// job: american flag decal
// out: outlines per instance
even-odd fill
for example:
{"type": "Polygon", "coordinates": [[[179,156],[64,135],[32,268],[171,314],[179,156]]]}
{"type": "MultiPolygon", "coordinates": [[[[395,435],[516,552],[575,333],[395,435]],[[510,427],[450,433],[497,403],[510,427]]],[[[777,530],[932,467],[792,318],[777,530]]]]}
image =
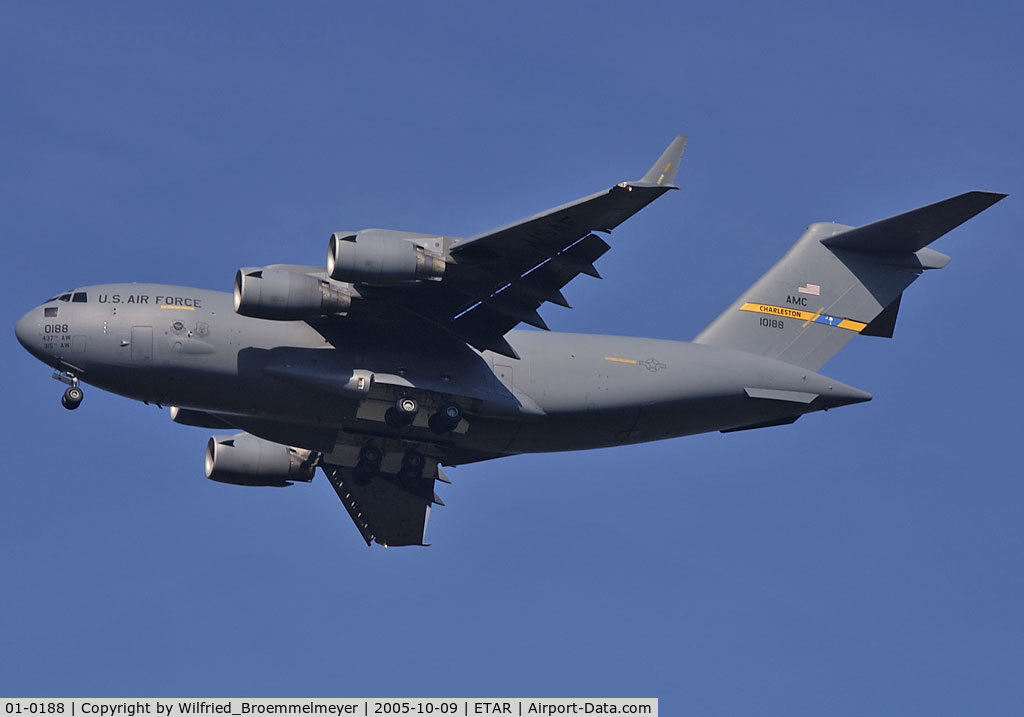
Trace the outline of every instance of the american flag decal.
{"type": "Polygon", "coordinates": [[[820,285],[809,283],[807,283],[798,287],[798,292],[800,293],[812,295],[816,296],[820,296],[820,292],[821,288],[820,285]]]}

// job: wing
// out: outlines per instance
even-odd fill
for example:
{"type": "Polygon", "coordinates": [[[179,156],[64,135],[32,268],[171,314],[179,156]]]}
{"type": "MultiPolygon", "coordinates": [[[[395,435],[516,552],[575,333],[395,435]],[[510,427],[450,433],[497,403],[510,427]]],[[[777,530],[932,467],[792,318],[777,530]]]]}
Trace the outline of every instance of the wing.
{"type": "Polygon", "coordinates": [[[611,247],[593,232],[609,232],[669,190],[678,188],[673,183],[687,138],[677,137],[640,181],[619,183],[611,188],[465,240],[454,240],[449,248],[450,258],[443,280],[371,290],[377,297],[444,328],[480,350],[489,349],[518,359],[503,334],[521,322],[548,329],[537,310],[546,301],[569,307],[560,289],[582,272],[600,278],[593,263],[611,247]]]}
{"type": "Polygon", "coordinates": [[[380,473],[369,479],[360,479],[353,468],[325,465],[324,470],[332,486],[367,544],[374,542],[386,546],[426,546],[425,533],[432,504],[444,505],[433,491],[435,478],[424,476],[411,480],[396,474],[380,473]]]}
{"type": "MultiPolygon", "coordinates": [[[[448,447],[421,442],[375,438],[334,430],[319,430],[286,422],[187,409],[173,409],[170,416],[176,423],[202,427],[237,428],[248,433],[250,439],[270,446],[270,451],[299,450],[316,465],[320,466],[367,544],[377,543],[386,546],[425,546],[425,532],[432,505],[445,505],[434,491],[435,481],[450,482],[438,465],[452,454],[448,447]],[[360,468],[368,447],[377,449],[377,457],[370,471],[360,468]]],[[[244,469],[242,480],[227,480],[218,476],[214,480],[242,485],[288,485],[295,481],[306,482],[312,479],[312,473],[283,477],[274,482],[259,482],[256,476],[247,481],[244,469]]]]}

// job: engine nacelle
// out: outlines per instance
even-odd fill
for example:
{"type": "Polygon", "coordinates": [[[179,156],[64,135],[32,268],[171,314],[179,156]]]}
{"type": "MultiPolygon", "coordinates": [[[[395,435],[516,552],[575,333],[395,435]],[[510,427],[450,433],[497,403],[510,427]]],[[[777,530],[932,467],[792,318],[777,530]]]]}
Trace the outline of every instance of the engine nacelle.
{"type": "Polygon", "coordinates": [[[309,451],[291,448],[243,433],[233,435],[212,436],[207,445],[205,457],[205,473],[207,478],[218,482],[250,486],[287,486],[292,481],[308,482],[312,480],[316,467],[309,451]]]}
{"type": "Polygon", "coordinates": [[[445,268],[445,261],[441,256],[427,251],[412,240],[401,237],[407,233],[372,229],[353,233],[336,231],[330,238],[327,260],[327,270],[332,279],[354,283],[389,284],[417,280],[442,278],[445,268]]]}
{"type": "Polygon", "coordinates": [[[232,427],[220,418],[201,411],[181,408],[177,406],[169,406],[170,419],[174,422],[183,425],[208,428],[222,430],[226,429],[230,430],[232,427]]]}
{"type": "Polygon", "coordinates": [[[300,272],[271,267],[250,267],[239,269],[236,274],[234,286],[234,307],[238,314],[257,318],[279,320],[301,320],[315,316],[338,314],[347,311],[351,305],[351,297],[345,290],[331,283],[300,272]]]}

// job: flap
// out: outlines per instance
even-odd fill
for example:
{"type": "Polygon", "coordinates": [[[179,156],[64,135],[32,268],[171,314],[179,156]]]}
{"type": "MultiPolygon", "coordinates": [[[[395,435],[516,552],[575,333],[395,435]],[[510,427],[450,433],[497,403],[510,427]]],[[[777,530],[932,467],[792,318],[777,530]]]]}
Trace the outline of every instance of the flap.
{"type": "Polygon", "coordinates": [[[427,545],[424,541],[431,506],[435,501],[434,478],[420,478],[413,481],[405,481],[394,475],[381,473],[363,484],[352,477],[352,469],[338,466],[324,466],[329,481],[367,544],[374,542],[386,546],[427,545]]]}
{"type": "Polygon", "coordinates": [[[533,269],[523,277],[519,277],[459,316],[453,323],[457,333],[479,350],[490,349],[511,357],[502,336],[522,321],[546,330],[547,326],[536,311],[547,299],[562,304],[566,301],[560,290],[580,273],[594,273],[593,262],[611,248],[604,240],[593,234],[589,234],[548,261],[533,269]]]}

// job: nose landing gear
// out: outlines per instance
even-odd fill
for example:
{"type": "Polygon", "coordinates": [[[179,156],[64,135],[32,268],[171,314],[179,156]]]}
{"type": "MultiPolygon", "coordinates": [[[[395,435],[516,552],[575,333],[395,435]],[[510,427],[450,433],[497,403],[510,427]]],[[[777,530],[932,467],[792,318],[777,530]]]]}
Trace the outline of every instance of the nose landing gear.
{"type": "Polygon", "coordinates": [[[80,405],[84,396],[83,390],[76,386],[67,388],[61,398],[61,403],[63,407],[69,410],[74,410],[80,405]]]}
{"type": "Polygon", "coordinates": [[[69,410],[74,410],[80,405],[84,397],[84,393],[79,386],[79,381],[78,377],[68,371],[61,371],[53,373],[53,378],[67,384],[68,386],[61,398],[61,403],[63,407],[69,410]]]}

